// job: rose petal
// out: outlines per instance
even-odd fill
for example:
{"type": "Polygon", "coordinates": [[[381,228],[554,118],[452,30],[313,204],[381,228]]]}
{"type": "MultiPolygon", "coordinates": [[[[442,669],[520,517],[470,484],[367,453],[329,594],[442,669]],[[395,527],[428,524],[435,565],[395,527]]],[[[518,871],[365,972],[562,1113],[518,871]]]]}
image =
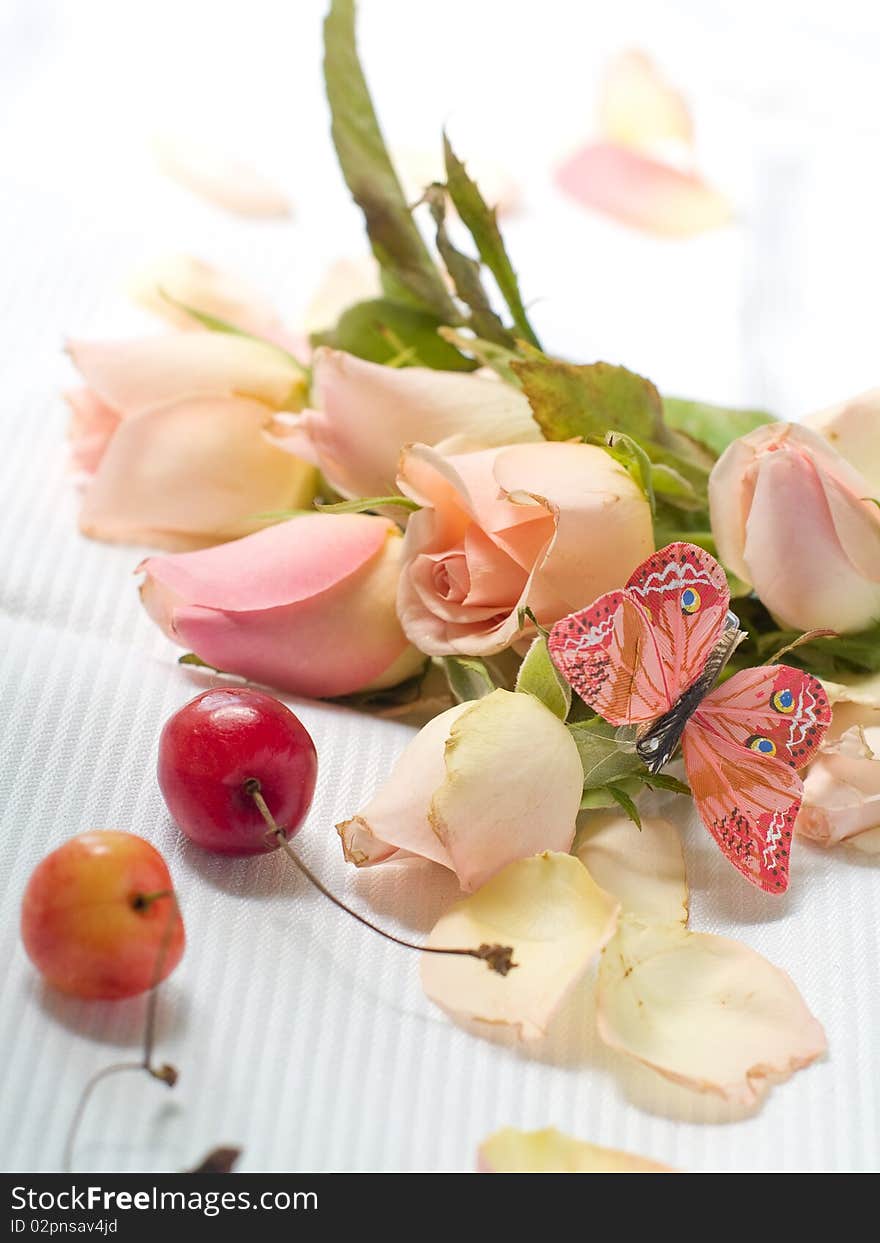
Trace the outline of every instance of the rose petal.
{"type": "Polygon", "coordinates": [[[169,549],[193,548],[237,538],[265,525],[258,513],[299,508],[311,501],[315,485],[314,469],[276,449],[262,434],[273,413],[258,402],[226,397],[202,397],[170,403],[123,420],[106,449],[84,499],[79,522],[84,534],[103,540],[152,544],[169,549]]]}
{"type": "Polygon", "coordinates": [[[640,916],[647,921],[687,923],[688,915],[688,893],[683,852],[678,831],[670,821],[656,817],[642,816],[641,830],[626,816],[618,812],[590,813],[578,834],[574,851],[600,886],[618,900],[624,913],[640,916]]]}
{"type": "Polygon", "coordinates": [[[421,960],[421,979],[428,997],[452,1015],[467,1021],[512,1027],[521,1040],[536,1040],[545,1034],[553,1014],[599,950],[615,932],[618,908],[613,899],[596,885],[583,865],[569,854],[546,853],[510,864],[476,893],[456,904],[434,927],[426,944],[447,947],[477,947],[484,943],[512,946],[515,966],[505,978],[489,970],[483,961],[425,953],[421,960]]]}
{"type": "Polygon", "coordinates": [[[383,496],[396,491],[395,479],[402,447],[415,441],[433,445],[455,435],[462,451],[542,439],[525,396],[511,386],[486,377],[413,367],[397,369],[379,365],[324,347],[314,354],[312,406],[297,419],[286,447],[299,456],[305,456],[301,439],[311,440],[313,456],[332,486],[344,496],[383,496]]]}
{"type": "Polygon", "coordinates": [[[302,320],[302,331],[307,334],[316,333],[333,327],[344,311],[358,302],[378,298],[382,293],[378,266],[372,255],[365,255],[357,259],[340,259],[325,269],[322,278],[307,307],[302,320]]]}
{"type": "Polygon", "coordinates": [[[724,197],[710,187],[696,174],[682,171],[626,148],[608,143],[595,143],[582,148],[557,169],[556,179],[561,188],[579,202],[634,228],[665,237],[690,237],[727,223],[731,217],[730,205],[724,197]]]}
{"type": "Polygon", "coordinates": [[[69,342],[68,351],[86,383],[103,402],[124,418],[184,397],[205,396],[249,397],[278,410],[299,403],[303,377],[296,365],[271,346],[228,334],[206,333],[169,333],[141,339],[106,342],[69,342]]]}
{"type": "Polygon", "coordinates": [[[688,107],[682,95],[664,79],[648,56],[637,50],[628,50],[615,57],[608,66],[604,75],[598,103],[598,123],[602,136],[610,142],[637,149],[655,149],[671,142],[690,148],[693,142],[693,125],[688,107]]]}
{"type": "Polygon", "coordinates": [[[156,138],[153,145],[156,162],[166,175],[193,193],[237,215],[262,218],[285,217],[291,214],[291,203],[282,191],[250,165],[235,158],[204,140],[192,140],[179,136],[164,135],[156,138]]]}
{"type": "Polygon", "coordinates": [[[880,825],[880,713],[867,709],[879,722],[872,726],[853,725],[833,741],[825,743],[810,768],[804,783],[804,800],[796,821],[796,832],[826,847],[843,842],[876,853],[875,841],[880,825]]]}
{"type": "Polygon", "coordinates": [[[644,1157],[574,1139],[553,1128],[527,1132],[508,1127],[501,1129],[482,1142],[478,1154],[478,1167],[481,1172],[518,1174],[531,1173],[674,1173],[671,1167],[644,1157]]]}
{"type": "Polygon", "coordinates": [[[71,455],[75,468],[88,474],[94,474],[112,437],[119,427],[119,415],[88,388],[80,388],[64,394],[72,413],[67,429],[71,444],[71,455]]]}
{"type": "Polygon", "coordinates": [[[628,915],[621,920],[618,934],[604,951],[599,973],[597,1012],[599,1033],[607,1045],[648,1065],[675,1082],[746,1105],[754,1105],[768,1088],[771,1077],[776,1081],[813,1062],[827,1050],[823,1028],[811,1014],[789,976],[748,947],[725,937],[687,931],[678,924],[648,924],[628,915]]]}
{"type": "Polygon", "coordinates": [[[820,411],[804,420],[805,425],[825,438],[867,481],[870,495],[880,498],[880,389],[875,388],[837,405],[820,411]]]}

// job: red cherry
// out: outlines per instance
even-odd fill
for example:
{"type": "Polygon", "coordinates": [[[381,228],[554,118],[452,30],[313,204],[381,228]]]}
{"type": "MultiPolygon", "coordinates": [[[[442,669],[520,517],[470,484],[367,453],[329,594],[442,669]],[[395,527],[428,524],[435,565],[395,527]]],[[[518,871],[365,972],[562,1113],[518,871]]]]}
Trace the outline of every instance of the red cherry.
{"type": "Polygon", "coordinates": [[[26,952],[43,976],[59,990],[84,998],[117,999],[141,994],[169,975],[182,957],[185,941],[184,926],[174,898],[171,878],[163,858],[151,844],[134,834],[102,829],[77,835],[49,854],[35,869],[24,892],[20,928],[26,952]]]}
{"type": "Polygon", "coordinates": [[[165,724],[159,743],[158,780],[169,811],[180,828],[195,843],[214,852],[233,855],[249,855],[274,850],[280,842],[268,834],[266,822],[253,796],[258,789],[286,838],[292,837],[303,824],[311,803],[317,775],[317,755],[310,735],[290,709],[269,695],[249,688],[223,688],[205,691],[176,712],[165,724]]]}

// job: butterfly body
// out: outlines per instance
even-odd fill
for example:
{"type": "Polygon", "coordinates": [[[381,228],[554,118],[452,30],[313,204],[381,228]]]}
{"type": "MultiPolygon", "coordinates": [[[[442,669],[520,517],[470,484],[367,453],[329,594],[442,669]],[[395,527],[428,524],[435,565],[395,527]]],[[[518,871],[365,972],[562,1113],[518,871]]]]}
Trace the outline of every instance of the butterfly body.
{"type": "Polygon", "coordinates": [[[659,772],[681,745],[688,776],[700,816],[728,859],[751,881],[769,892],[782,892],[788,884],[788,860],[793,824],[804,791],[797,771],[814,756],[830,720],[830,706],[821,684],[811,675],[783,665],[743,669],[718,686],[717,679],[742,636],[737,619],[729,610],[729,591],[723,570],[708,553],[694,545],[678,542],[653,554],[635,571],[624,589],[603,596],[590,607],[555,623],[548,642],[553,661],[582,698],[611,724],[638,726],[637,751],[651,772],[659,772]]]}

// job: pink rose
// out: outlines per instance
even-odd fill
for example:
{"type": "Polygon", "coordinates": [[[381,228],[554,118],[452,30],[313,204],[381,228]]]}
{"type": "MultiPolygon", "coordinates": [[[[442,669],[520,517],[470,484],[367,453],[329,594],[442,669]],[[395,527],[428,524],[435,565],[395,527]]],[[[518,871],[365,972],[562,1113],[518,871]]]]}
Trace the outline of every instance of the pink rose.
{"type": "Polygon", "coordinates": [[[722,562],[751,586],[781,625],[799,630],[830,628],[841,632],[862,630],[880,616],[880,509],[866,498],[872,494],[869,482],[815,431],[795,424],[770,423],[733,442],[714,466],[709,483],[712,528],[722,562]]]}
{"type": "Polygon", "coordinates": [[[446,457],[420,444],[404,453],[397,482],[402,492],[423,506],[407,522],[397,609],[408,638],[426,654],[492,654],[509,646],[521,632],[521,610],[527,605],[546,627],[625,582],[631,571],[654,549],[649,503],[628,473],[601,448],[587,444],[539,442],[446,457]]]}
{"type": "Polygon", "coordinates": [[[372,497],[393,494],[401,449],[414,441],[439,446],[446,452],[461,452],[498,445],[542,440],[527,400],[519,390],[492,377],[415,367],[398,369],[367,362],[339,351],[322,348],[315,351],[311,408],[287,419],[291,430],[277,441],[291,452],[319,467],[333,488],[345,497],[372,497]]]}
{"type": "Polygon", "coordinates": [[[270,346],[231,335],[181,332],[136,340],[107,343],[72,343],[68,349],[87,386],[67,395],[72,411],[70,430],[74,462],[87,476],[79,527],[88,536],[118,542],[146,543],[172,549],[201,547],[242,536],[263,526],[256,514],[308,506],[315,492],[315,469],[275,447],[269,434],[278,410],[301,403],[304,378],[295,363],[270,346]]]}
{"type": "Polygon", "coordinates": [[[397,619],[394,603],[402,544],[399,530],[389,521],[378,516],[306,514],[232,542],[201,551],[149,558],[139,566],[146,576],[140,592],[148,613],[170,638],[219,669],[302,696],[325,697],[390,686],[416,673],[424,659],[408,645],[397,619]]]}

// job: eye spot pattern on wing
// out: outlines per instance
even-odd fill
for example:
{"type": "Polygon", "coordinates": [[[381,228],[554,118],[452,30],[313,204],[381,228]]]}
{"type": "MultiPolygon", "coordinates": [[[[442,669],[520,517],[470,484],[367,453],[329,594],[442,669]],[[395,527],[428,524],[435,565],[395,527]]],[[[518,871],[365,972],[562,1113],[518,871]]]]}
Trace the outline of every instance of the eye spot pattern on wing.
{"type": "Polygon", "coordinates": [[[702,604],[700,593],[693,587],[688,587],[682,591],[680,599],[680,605],[682,613],[688,616],[698,612],[702,604]]]}
{"type": "Polygon", "coordinates": [[[777,751],[776,745],[771,738],[761,735],[751,735],[747,740],[746,744],[749,749],[762,755],[771,756],[775,756],[777,751]]]}
{"type": "Polygon", "coordinates": [[[794,713],[796,705],[795,697],[790,687],[786,687],[780,690],[774,691],[771,697],[770,702],[771,707],[776,711],[782,714],[789,715],[794,713]]]}

